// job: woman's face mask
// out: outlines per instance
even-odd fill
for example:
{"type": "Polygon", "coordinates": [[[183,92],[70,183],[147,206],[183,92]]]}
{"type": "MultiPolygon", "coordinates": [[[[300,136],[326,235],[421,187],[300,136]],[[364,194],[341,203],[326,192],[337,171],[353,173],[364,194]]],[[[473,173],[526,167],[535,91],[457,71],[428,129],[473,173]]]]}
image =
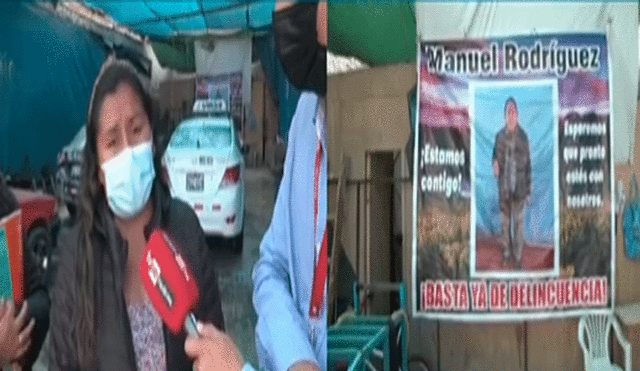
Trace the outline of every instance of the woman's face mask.
{"type": "Polygon", "coordinates": [[[316,21],[318,4],[301,2],[274,13],[273,20],[273,27],[277,54],[291,83],[301,90],[311,90],[322,96],[326,96],[326,48],[320,45],[318,41],[316,21]]]}
{"type": "Polygon", "coordinates": [[[139,214],[143,209],[149,200],[155,176],[155,172],[153,164],[153,148],[151,142],[146,142],[133,147],[128,147],[119,154],[102,165],[102,170],[104,175],[107,200],[111,209],[116,216],[123,219],[129,219],[139,214]]]}

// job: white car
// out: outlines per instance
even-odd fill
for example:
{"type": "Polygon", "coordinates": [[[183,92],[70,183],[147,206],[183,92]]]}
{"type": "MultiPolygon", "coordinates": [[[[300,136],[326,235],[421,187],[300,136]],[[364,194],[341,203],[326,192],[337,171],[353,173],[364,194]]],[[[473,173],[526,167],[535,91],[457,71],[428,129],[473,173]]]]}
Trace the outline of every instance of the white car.
{"type": "Polygon", "coordinates": [[[220,114],[200,114],[182,121],[172,134],[163,157],[163,163],[166,170],[172,195],[188,203],[195,210],[205,234],[221,236],[231,240],[234,251],[241,251],[242,245],[244,206],[244,161],[240,144],[232,118],[227,112],[220,114]]]}

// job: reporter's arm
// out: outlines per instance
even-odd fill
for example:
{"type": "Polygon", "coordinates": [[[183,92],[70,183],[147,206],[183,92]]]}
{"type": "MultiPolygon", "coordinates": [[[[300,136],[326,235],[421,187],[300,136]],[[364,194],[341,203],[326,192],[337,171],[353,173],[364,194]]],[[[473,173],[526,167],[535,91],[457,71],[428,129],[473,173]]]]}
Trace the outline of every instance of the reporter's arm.
{"type": "Polygon", "coordinates": [[[199,371],[241,371],[254,370],[251,366],[244,363],[243,358],[236,346],[227,334],[219,330],[214,326],[210,324],[203,325],[199,322],[198,327],[199,337],[188,337],[185,343],[185,353],[194,360],[194,370],[199,371]]]}

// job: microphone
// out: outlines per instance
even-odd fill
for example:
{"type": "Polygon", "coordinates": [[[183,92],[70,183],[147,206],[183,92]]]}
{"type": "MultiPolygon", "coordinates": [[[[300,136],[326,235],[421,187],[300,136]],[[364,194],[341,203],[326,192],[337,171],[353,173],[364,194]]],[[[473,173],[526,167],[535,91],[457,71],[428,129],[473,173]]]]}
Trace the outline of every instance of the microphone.
{"type": "Polygon", "coordinates": [[[160,229],[156,229],[151,235],[146,247],[140,267],[140,274],[145,289],[151,302],[167,327],[175,335],[179,335],[185,328],[188,335],[197,337],[196,319],[192,312],[196,309],[199,302],[199,290],[196,282],[187,265],[167,234],[160,229]]]}

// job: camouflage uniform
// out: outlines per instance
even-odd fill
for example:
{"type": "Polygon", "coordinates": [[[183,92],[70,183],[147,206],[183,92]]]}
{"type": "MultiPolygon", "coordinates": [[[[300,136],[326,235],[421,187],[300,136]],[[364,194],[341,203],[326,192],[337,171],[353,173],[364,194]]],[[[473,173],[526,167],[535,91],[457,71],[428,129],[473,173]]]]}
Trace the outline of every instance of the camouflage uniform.
{"type": "Polygon", "coordinates": [[[499,168],[498,182],[499,190],[499,198],[502,226],[502,240],[504,248],[503,253],[505,261],[513,255],[519,267],[520,266],[524,241],[524,209],[527,199],[531,193],[531,162],[528,137],[518,124],[512,133],[506,126],[496,135],[493,157],[493,161],[497,161],[499,168]],[[514,233],[510,233],[513,227],[514,233]]]}

